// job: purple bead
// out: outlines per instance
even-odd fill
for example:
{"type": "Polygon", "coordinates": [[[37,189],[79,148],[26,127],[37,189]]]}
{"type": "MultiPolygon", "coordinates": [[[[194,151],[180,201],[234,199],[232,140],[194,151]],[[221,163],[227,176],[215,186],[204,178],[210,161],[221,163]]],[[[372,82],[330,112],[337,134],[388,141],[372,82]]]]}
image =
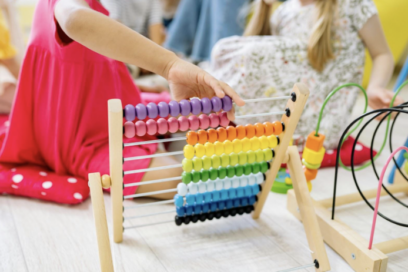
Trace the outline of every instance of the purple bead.
{"type": "Polygon", "coordinates": [[[222,106],[223,110],[228,112],[229,111],[232,109],[232,100],[229,96],[225,96],[221,99],[222,101],[222,106]]]}
{"type": "Polygon", "coordinates": [[[190,114],[191,112],[191,106],[190,102],[184,99],[179,102],[179,103],[181,111],[181,115],[186,116],[190,114]]]}
{"type": "Polygon", "coordinates": [[[198,99],[195,98],[190,100],[191,106],[191,112],[193,115],[197,115],[201,113],[202,109],[201,101],[198,99]]]}
{"type": "Polygon", "coordinates": [[[170,114],[171,116],[176,117],[180,114],[180,106],[178,102],[176,101],[171,101],[169,102],[170,114]]]}
{"type": "Polygon", "coordinates": [[[212,109],[212,105],[210,99],[205,97],[201,99],[202,108],[202,112],[205,114],[207,114],[211,113],[212,109]]]}
{"type": "Polygon", "coordinates": [[[158,108],[156,104],[152,102],[151,102],[145,107],[147,107],[147,111],[149,118],[153,119],[157,117],[158,115],[158,108]]]}
{"type": "Polygon", "coordinates": [[[133,105],[129,104],[125,106],[124,111],[124,115],[126,116],[124,116],[127,121],[132,121],[134,120],[136,116],[135,117],[136,113],[135,108],[133,105]]]}
{"type": "Polygon", "coordinates": [[[212,106],[212,110],[215,112],[219,112],[222,108],[222,104],[221,99],[217,97],[213,97],[211,100],[212,106]]]}
{"type": "Polygon", "coordinates": [[[147,114],[147,109],[145,105],[141,103],[140,103],[136,105],[136,115],[139,120],[144,120],[146,118],[147,114]]]}
{"type": "Polygon", "coordinates": [[[158,105],[158,110],[160,117],[164,117],[163,118],[168,116],[169,114],[170,108],[169,110],[169,105],[165,102],[159,102],[158,105]]]}

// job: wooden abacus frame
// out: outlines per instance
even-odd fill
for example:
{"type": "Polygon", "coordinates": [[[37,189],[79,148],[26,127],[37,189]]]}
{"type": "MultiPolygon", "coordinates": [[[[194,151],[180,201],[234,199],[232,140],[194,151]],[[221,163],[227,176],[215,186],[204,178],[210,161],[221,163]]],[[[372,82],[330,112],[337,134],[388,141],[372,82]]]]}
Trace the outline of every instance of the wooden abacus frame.
{"type": "MultiPolygon", "coordinates": [[[[290,109],[290,116],[283,115],[281,120],[285,125],[285,129],[280,138],[280,144],[275,150],[275,156],[266,175],[266,179],[262,186],[262,190],[258,196],[252,216],[255,219],[259,218],[276,176],[282,163],[287,163],[291,174],[296,199],[300,206],[300,213],[302,217],[307,238],[316,266],[316,271],[329,271],[330,267],[319,226],[307,186],[298,151],[295,146],[288,146],[304,108],[306,102],[310,92],[304,84],[299,83],[294,86],[293,92],[296,94],[296,99],[288,101],[286,107],[290,109]]],[[[103,271],[114,271],[113,265],[102,188],[111,188],[113,228],[113,238],[114,242],[119,243],[123,241],[123,167],[122,163],[123,155],[123,139],[122,130],[123,120],[122,105],[120,99],[113,99],[108,101],[109,121],[109,147],[110,177],[101,178],[99,173],[93,173],[89,174],[89,179],[98,245],[101,269],[103,271]]]]}
{"type": "MultiPolygon", "coordinates": [[[[329,210],[332,206],[332,202],[333,198],[329,198],[318,201],[313,200],[313,203],[321,230],[323,235],[324,241],[344,259],[357,272],[387,272],[388,257],[386,254],[402,250],[408,248],[408,236],[394,239],[374,244],[371,250],[368,249],[369,241],[364,238],[342,221],[337,219],[331,221],[331,214],[329,210]]],[[[408,184],[399,172],[396,171],[393,185],[387,186],[387,189],[392,193],[399,193],[403,192],[408,194],[408,184]]],[[[359,193],[354,193],[336,197],[336,207],[363,201],[359,193]]],[[[298,211],[297,199],[293,190],[288,191],[287,206],[288,210],[297,218],[302,221],[301,216],[298,211]]],[[[376,197],[377,193],[377,189],[371,189],[362,191],[367,199],[372,199],[376,197]]],[[[387,195],[384,189],[381,189],[381,196],[387,195]]]]}

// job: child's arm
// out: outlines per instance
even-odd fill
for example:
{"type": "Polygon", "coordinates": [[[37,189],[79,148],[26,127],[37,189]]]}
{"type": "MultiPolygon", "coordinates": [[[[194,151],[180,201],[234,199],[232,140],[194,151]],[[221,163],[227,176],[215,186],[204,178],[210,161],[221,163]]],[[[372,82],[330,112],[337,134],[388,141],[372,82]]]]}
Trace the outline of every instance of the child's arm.
{"type": "MultiPolygon", "coordinates": [[[[199,97],[211,97],[215,94],[221,98],[227,93],[239,107],[244,105],[244,101],[225,83],[217,80],[213,77],[196,66],[177,58],[175,54],[163,48],[144,37],[112,19],[102,14],[91,9],[85,0],[61,0],[56,3],[54,13],[57,21],[64,32],[72,39],[94,51],[102,55],[127,63],[133,64],[165,77],[169,82],[170,88],[175,98],[179,100],[196,96],[199,97]]],[[[233,118],[232,111],[228,117],[233,118]]]]}
{"type": "MultiPolygon", "coordinates": [[[[391,100],[394,94],[392,91],[385,89],[392,75],[394,68],[394,62],[393,57],[389,48],[384,34],[381,25],[378,15],[374,15],[368,20],[359,32],[359,33],[370,53],[373,63],[369,84],[367,89],[368,93],[370,107],[374,109],[387,108],[389,107],[391,100]]],[[[396,105],[403,103],[403,100],[398,96],[393,104],[396,105]]]]}

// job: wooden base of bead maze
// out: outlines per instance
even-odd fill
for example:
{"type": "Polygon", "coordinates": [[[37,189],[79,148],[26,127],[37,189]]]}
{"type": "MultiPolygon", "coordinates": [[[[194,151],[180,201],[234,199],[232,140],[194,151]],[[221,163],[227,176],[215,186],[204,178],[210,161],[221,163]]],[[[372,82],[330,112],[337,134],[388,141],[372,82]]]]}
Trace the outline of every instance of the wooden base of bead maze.
{"type": "MultiPolygon", "coordinates": [[[[320,228],[325,242],[334,250],[357,272],[363,271],[368,272],[383,272],[387,271],[388,258],[386,254],[402,250],[408,248],[408,237],[403,237],[375,244],[371,250],[368,249],[369,241],[365,239],[350,227],[338,219],[331,220],[331,213],[329,210],[332,205],[332,198],[317,201],[313,200],[313,202],[320,228]]],[[[408,184],[397,170],[395,177],[394,184],[386,187],[392,193],[397,193],[404,192],[408,195],[408,184]]],[[[294,191],[290,190],[288,193],[287,204],[287,208],[295,217],[302,221],[302,217],[298,210],[297,198],[294,191]]],[[[336,197],[336,207],[358,202],[363,201],[359,193],[350,194],[336,197]]],[[[376,197],[377,189],[362,191],[368,200],[376,197]]],[[[382,189],[381,196],[387,195],[382,189]]]]}
{"type": "MultiPolygon", "coordinates": [[[[280,144],[275,150],[275,156],[266,175],[266,179],[262,186],[262,190],[258,195],[258,200],[255,204],[252,216],[255,219],[259,218],[276,176],[282,163],[287,163],[292,179],[294,190],[293,196],[300,205],[300,213],[303,220],[304,227],[310,249],[312,253],[312,258],[316,264],[316,271],[329,271],[330,267],[321,232],[307,185],[299,155],[297,148],[293,146],[288,146],[292,137],[309,94],[309,91],[304,84],[295,84],[293,91],[296,95],[295,101],[289,100],[286,107],[290,109],[290,116],[283,115],[281,120],[285,125],[285,130],[282,135],[280,144]]],[[[101,178],[99,173],[95,173],[89,174],[89,178],[96,231],[97,236],[101,270],[107,272],[114,271],[110,246],[103,196],[102,188],[111,188],[113,223],[113,238],[114,242],[118,243],[122,242],[123,236],[123,206],[122,137],[122,128],[123,118],[121,101],[117,99],[113,99],[108,102],[109,112],[109,141],[110,177],[106,176],[101,178]]]]}

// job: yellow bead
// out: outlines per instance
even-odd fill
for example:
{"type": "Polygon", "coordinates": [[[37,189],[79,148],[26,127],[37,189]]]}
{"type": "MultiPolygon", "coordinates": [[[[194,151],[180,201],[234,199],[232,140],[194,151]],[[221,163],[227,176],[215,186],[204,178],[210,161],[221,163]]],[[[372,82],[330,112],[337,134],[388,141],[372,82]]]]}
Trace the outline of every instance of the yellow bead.
{"type": "Polygon", "coordinates": [[[256,160],[256,155],[254,151],[251,150],[247,152],[247,163],[254,163],[256,160]]]}
{"type": "Polygon", "coordinates": [[[191,172],[193,169],[193,163],[191,159],[185,159],[187,158],[183,159],[182,163],[182,167],[183,171],[187,172],[191,172]]]}
{"type": "Polygon", "coordinates": [[[214,155],[212,156],[211,157],[212,163],[212,167],[216,169],[221,165],[221,161],[219,156],[215,155],[214,155]]]}
{"type": "Polygon", "coordinates": [[[224,144],[221,142],[215,142],[214,147],[215,145],[215,153],[216,155],[220,155],[224,154],[224,144]]]}
{"type": "Polygon", "coordinates": [[[317,152],[305,147],[303,151],[303,155],[302,156],[305,161],[310,164],[316,164],[314,165],[320,164],[323,160],[325,153],[325,148],[323,147],[317,152]]]}
{"type": "Polygon", "coordinates": [[[204,156],[206,152],[204,151],[206,151],[204,145],[200,144],[197,144],[194,146],[195,152],[196,157],[199,157],[200,158],[204,156]]]}
{"type": "Polygon", "coordinates": [[[262,136],[259,138],[261,145],[261,149],[265,149],[269,147],[269,142],[266,136],[262,136]]]}
{"type": "Polygon", "coordinates": [[[183,149],[184,153],[184,157],[188,159],[192,159],[194,156],[195,151],[193,146],[191,145],[185,145],[183,149]]]}
{"type": "Polygon", "coordinates": [[[271,148],[275,148],[278,144],[278,143],[277,139],[275,135],[271,135],[267,137],[267,138],[269,142],[269,147],[271,148]]]}
{"type": "Polygon", "coordinates": [[[236,139],[232,141],[234,152],[238,154],[238,153],[242,151],[242,144],[241,140],[237,139],[236,139]]]}
{"type": "Polygon", "coordinates": [[[193,169],[196,171],[200,171],[203,167],[203,162],[201,158],[196,157],[192,159],[193,163],[193,169]]]}
{"type": "Polygon", "coordinates": [[[286,179],[285,177],[285,181],[286,185],[292,185],[292,179],[287,177],[286,179]]]}
{"type": "Polygon", "coordinates": [[[307,184],[309,192],[313,191],[312,190],[312,184],[309,180],[307,183],[307,184]]]}
{"type": "Polygon", "coordinates": [[[242,144],[242,151],[246,152],[247,151],[251,150],[251,143],[250,139],[246,138],[245,138],[241,140],[242,144]]]}
{"type": "Polygon", "coordinates": [[[203,156],[202,158],[203,164],[203,169],[208,170],[212,167],[212,162],[211,158],[207,156],[203,156]]]}
{"type": "Polygon", "coordinates": [[[255,151],[260,149],[261,145],[259,138],[253,137],[255,138],[251,138],[250,140],[251,144],[251,150],[255,151]]]}
{"type": "Polygon", "coordinates": [[[222,154],[221,157],[221,166],[223,167],[227,167],[229,164],[229,155],[226,154],[222,154]]]}
{"type": "Polygon", "coordinates": [[[206,156],[211,157],[213,154],[214,156],[215,150],[215,148],[213,143],[208,142],[204,144],[206,156]]]}
{"type": "Polygon", "coordinates": [[[264,155],[264,160],[267,161],[271,161],[273,157],[272,152],[272,150],[268,148],[266,148],[262,150],[264,155]]]}
{"type": "Polygon", "coordinates": [[[234,150],[232,142],[228,140],[227,140],[225,141],[224,142],[224,150],[225,154],[231,154],[233,151],[234,150]]]}
{"type": "Polygon", "coordinates": [[[239,161],[238,156],[236,153],[233,153],[229,154],[230,165],[233,166],[237,165],[239,161]]]}
{"type": "Polygon", "coordinates": [[[241,152],[238,154],[239,160],[239,164],[241,165],[245,165],[247,162],[247,153],[245,152],[241,152]]]}
{"type": "Polygon", "coordinates": [[[264,155],[263,150],[257,150],[256,152],[255,150],[256,157],[256,161],[258,162],[262,162],[266,159],[264,159],[264,155]]]}

